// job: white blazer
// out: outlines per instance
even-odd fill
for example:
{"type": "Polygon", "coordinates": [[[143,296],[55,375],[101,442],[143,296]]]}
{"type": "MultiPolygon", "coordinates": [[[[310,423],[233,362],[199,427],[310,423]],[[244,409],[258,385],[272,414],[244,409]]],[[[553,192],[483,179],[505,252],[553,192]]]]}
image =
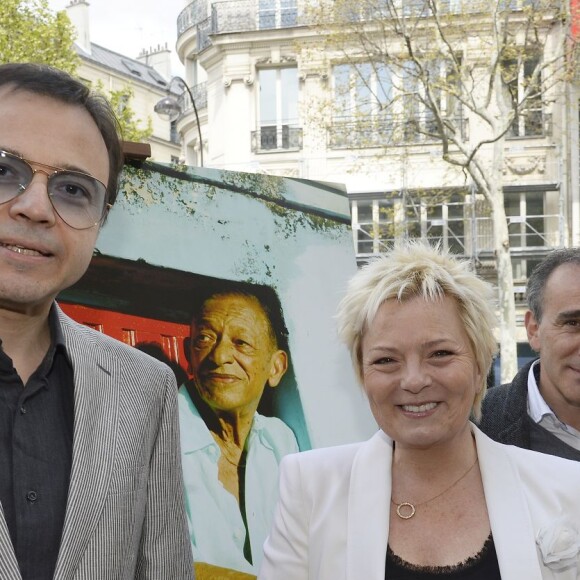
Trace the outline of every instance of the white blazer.
{"type": "MultiPolygon", "coordinates": [[[[264,559],[258,580],[384,580],[386,551],[388,541],[391,486],[392,440],[380,431],[369,440],[362,443],[317,450],[286,456],[281,465],[280,480],[280,498],[271,532],[264,546],[264,559]]],[[[502,580],[573,580],[578,579],[580,540],[580,463],[497,443],[473,426],[483,485],[502,580]],[[552,554],[562,562],[572,562],[560,572],[545,564],[536,540],[541,531],[542,544],[547,550],[550,532],[557,542],[552,554]]]]}

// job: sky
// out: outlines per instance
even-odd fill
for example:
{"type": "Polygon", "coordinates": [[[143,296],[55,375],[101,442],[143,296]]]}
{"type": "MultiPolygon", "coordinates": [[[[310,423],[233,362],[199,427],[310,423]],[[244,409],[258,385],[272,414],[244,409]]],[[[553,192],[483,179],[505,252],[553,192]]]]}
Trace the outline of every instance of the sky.
{"type": "MultiPolygon", "coordinates": [[[[142,49],[146,49],[167,43],[168,48],[172,51],[172,73],[182,75],[183,69],[175,52],[175,45],[177,38],[177,17],[183,8],[189,4],[188,0],[89,0],[90,26],[91,41],[104,47],[135,59],[142,49]]],[[[49,7],[53,10],[62,10],[69,4],[71,0],[48,0],[49,7]]]]}

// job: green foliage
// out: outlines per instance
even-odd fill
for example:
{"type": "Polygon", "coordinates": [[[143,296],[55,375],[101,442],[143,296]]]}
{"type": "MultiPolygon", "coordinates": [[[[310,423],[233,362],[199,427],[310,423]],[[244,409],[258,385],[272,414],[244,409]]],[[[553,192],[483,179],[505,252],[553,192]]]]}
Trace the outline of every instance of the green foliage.
{"type": "Polygon", "coordinates": [[[134,91],[132,87],[127,85],[118,90],[112,90],[106,93],[102,81],[97,81],[96,90],[106,96],[109,100],[118,118],[121,130],[122,139],[126,141],[141,142],[147,141],[151,136],[153,132],[152,120],[150,116],[147,117],[144,128],[142,125],[142,120],[135,117],[135,113],[131,105],[131,100],[134,96],[134,91]]]}
{"type": "Polygon", "coordinates": [[[0,63],[15,62],[34,62],[48,64],[73,74],[78,64],[78,57],[74,47],[75,31],[70,21],[64,10],[55,14],[49,9],[47,0],[0,0],[0,63]]]}

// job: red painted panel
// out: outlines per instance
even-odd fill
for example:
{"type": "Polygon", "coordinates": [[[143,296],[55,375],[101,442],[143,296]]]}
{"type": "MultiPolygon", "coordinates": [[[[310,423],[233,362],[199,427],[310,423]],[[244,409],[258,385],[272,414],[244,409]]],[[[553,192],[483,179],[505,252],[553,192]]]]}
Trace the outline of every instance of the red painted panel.
{"type": "Polygon", "coordinates": [[[580,0],[570,0],[571,29],[571,35],[573,40],[578,41],[580,34],[580,0]]]}
{"type": "Polygon", "coordinates": [[[78,322],[95,329],[132,346],[141,343],[157,343],[170,360],[179,364],[184,369],[188,368],[183,343],[185,338],[189,336],[189,329],[188,325],[169,322],[126,314],[108,310],[68,303],[58,302],[62,309],[66,314],[78,322]]]}

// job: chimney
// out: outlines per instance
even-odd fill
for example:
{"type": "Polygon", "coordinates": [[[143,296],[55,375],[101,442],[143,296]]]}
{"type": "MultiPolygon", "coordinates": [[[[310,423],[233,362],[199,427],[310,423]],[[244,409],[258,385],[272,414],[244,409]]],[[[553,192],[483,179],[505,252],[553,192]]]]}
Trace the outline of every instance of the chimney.
{"type": "Polygon", "coordinates": [[[171,52],[168,48],[166,42],[164,46],[159,45],[155,48],[151,48],[148,50],[143,49],[137,58],[137,60],[154,68],[163,78],[169,81],[172,77],[171,70],[171,64],[170,60],[171,52]]]}
{"type": "Polygon", "coordinates": [[[67,14],[77,33],[76,43],[82,50],[88,54],[91,54],[90,30],[89,11],[89,3],[85,0],[71,0],[69,5],[66,8],[67,14]]]}

